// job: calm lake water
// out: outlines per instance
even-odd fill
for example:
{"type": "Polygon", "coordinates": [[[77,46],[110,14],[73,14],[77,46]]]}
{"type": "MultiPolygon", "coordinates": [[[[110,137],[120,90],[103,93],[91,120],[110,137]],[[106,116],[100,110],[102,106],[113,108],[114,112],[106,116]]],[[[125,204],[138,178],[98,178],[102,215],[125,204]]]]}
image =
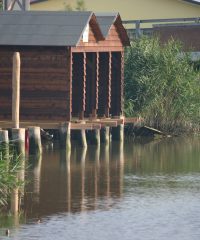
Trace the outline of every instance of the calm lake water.
{"type": "Polygon", "coordinates": [[[0,218],[0,239],[9,239],[5,235],[5,229],[10,228],[10,239],[22,240],[37,239],[45,240],[53,239],[60,240],[69,239],[86,240],[90,239],[95,240],[145,240],[162,240],[166,239],[185,240],[200,240],[200,137],[190,138],[170,138],[163,140],[139,143],[134,142],[125,143],[124,147],[117,143],[112,143],[109,149],[103,146],[99,148],[91,146],[86,150],[73,146],[71,152],[62,151],[55,145],[45,145],[42,158],[30,158],[27,163],[28,169],[24,177],[29,181],[25,189],[25,194],[23,204],[23,212],[20,217],[12,218],[0,218]]]}

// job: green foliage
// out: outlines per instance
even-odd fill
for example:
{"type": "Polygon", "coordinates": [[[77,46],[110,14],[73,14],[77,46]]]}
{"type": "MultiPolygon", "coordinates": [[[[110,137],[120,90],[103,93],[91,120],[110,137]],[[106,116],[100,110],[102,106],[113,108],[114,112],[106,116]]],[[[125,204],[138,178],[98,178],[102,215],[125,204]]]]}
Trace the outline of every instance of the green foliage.
{"type": "Polygon", "coordinates": [[[183,128],[194,128],[195,126],[199,126],[200,114],[200,83],[199,72],[195,70],[187,54],[183,54],[181,44],[172,40],[167,44],[161,47],[158,38],[152,38],[144,37],[134,41],[127,50],[125,60],[125,112],[127,116],[140,115],[146,119],[147,124],[164,130],[171,131],[183,130],[183,128]]]}
{"type": "Polygon", "coordinates": [[[0,11],[3,10],[3,2],[0,0],[0,11]]]}
{"type": "Polygon", "coordinates": [[[76,10],[79,11],[86,11],[85,3],[84,0],[77,0],[76,5],[77,3],[76,10]]]}
{"type": "Polygon", "coordinates": [[[64,7],[66,11],[75,11],[73,10],[80,11],[86,11],[85,3],[84,0],[78,0],[76,1],[76,5],[74,8],[71,3],[67,3],[67,2],[64,3],[64,7]]]}
{"type": "Polygon", "coordinates": [[[1,145],[0,150],[0,209],[4,206],[6,206],[8,202],[9,197],[12,190],[23,185],[23,181],[22,183],[17,177],[17,174],[21,168],[21,161],[23,161],[22,159],[12,152],[9,156],[6,149],[8,149],[8,146],[2,147],[1,145]]]}

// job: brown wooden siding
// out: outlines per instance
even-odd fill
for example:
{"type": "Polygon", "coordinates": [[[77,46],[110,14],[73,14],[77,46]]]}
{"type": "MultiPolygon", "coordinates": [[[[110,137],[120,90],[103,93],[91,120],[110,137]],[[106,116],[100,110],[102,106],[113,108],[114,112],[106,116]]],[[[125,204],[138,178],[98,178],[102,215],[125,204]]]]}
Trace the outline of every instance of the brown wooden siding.
{"type": "Polygon", "coordinates": [[[72,49],[73,52],[79,52],[83,51],[90,52],[96,52],[115,51],[122,51],[123,49],[123,45],[119,35],[115,26],[113,25],[110,29],[108,36],[105,40],[101,41],[97,41],[96,37],[91,28],[90,27],[89,36],[89,42],[87,43],[85,43],[81,40],[78,46],[72,49]]]}
{"type": "Polygon", "coordinates": [[[17,49],[1,48],[0,53],[0,119],[3,120],[11,119],[12,84],[12,56],[14,51],[20,51],[21,57],[21,89],[20,120],[60,120],[65,121],[70,118],[70,85],[69,74],[70,68],[67,67],[70,63],[68,59],[67,48],[37,48],[17,49]]]}

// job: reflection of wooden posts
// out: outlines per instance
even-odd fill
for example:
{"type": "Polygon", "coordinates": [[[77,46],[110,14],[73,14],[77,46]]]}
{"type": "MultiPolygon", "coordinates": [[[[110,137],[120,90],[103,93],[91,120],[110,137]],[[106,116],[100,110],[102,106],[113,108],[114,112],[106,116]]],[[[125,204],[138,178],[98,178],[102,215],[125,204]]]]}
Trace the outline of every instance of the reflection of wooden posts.
{"type": "Polygon", "coordinates": [[[41,172],[42,159],[42,155],[40,154],[38,154],[34,156],[33,161],[34,162],[33,175],[34,180],[33,191],[35,197],[35,201],[39,203],[40,190],[40,186],[41,172]]]}
{"type": "Polygon", "coordinates": [[[106,195],[109,200],[110,194],[110,149],[109,145],[104,145],[102,149],[103,151],[103,155],[102,159],[103,158],[105,162],[106,180],[106,195]]]}
{"type": "Polygon", "coordinates": [[[81,155],[80,153],[81,159],[81,211],[84,211],[85,209],[85,166],[86,154],[87,150],[86,148],[82,148],[81,151],[81,155]]]}
{"type": "Polygon", "coordinates": [[[66,168],[67,174],[67,201],[68,207],[67,205],[68,212],[71,212],[71,148],[70,150],[66,151],[66,166],[67,170],[66,168]]]}
{"type": "Polygon", "coordinates": [[[19,118],[20,100],[20,67],[21,63],[20,60],[20,56],[19,52],[15,52],[13,56],[13,64],[12,81],[12,115],[13,127],[15,128],[19,128],[19,118]]]}
{"type": "Polygon", "coordinates": [[[96,147],[95,152],[95,174],[94,178],[95,176],[94,185],[95,183],[94,190],[94,209],[96,209],[97,208],[96,203],[97,205],[98,195],[98,190],[99,176],[100,160],[100,147],[96,147]]]}
{"type": "Polygon", "coordinates": [[[11,195],[11,213],[13,214],[17,214],[19,210],[19,192],[18,188],[14,188],[16,189],[12,190],[11,195]]]}
{"type": "Polygon", "coordinates": [[[123,193],[123,187],[124,171],[124,145],[121,141],[119,144],[119,192],[121,197],[123,193]]]}
{"type": "Polygon", "coordinates": [[[42,152],[41,136],[41,132],[40,127],[30,127],[28,128],[29,142],[29,153],[32,154],[41,154],[42,152]]]}

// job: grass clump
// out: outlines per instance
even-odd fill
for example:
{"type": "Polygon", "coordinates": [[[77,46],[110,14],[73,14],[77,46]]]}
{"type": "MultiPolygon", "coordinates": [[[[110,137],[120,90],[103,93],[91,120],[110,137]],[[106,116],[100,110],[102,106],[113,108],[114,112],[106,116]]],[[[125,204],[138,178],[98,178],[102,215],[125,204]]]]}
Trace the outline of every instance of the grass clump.
{"type": "Polygon", "coordinates": [[[199,129],[200,121],[200,75],[198,70],[193,65],[188,55],[183,53],[181,44],[172,40],[165,45],[161,46],[158,38],[143,37],[132,42],[131,47],[127,49],[125,59],[125,113],[128,117],[135,115],[144,117],[147,124],[151,126],[170,133],[177,133],[194,130],[196,131],[199,129]]]}
{"type": "Polygon", "coordinates": [[[8,206],[10,196],[12,191],[17,188],[23,185],[24,184],[18,177],[18,173],[21,169],[21,163],[23,160],[12,151],[8,155],[8,146],[0,146],[0,212],[6,207],[8,206]]]}

